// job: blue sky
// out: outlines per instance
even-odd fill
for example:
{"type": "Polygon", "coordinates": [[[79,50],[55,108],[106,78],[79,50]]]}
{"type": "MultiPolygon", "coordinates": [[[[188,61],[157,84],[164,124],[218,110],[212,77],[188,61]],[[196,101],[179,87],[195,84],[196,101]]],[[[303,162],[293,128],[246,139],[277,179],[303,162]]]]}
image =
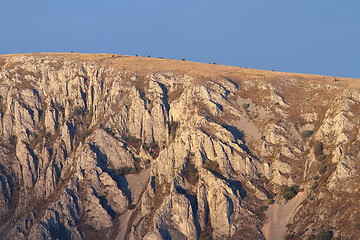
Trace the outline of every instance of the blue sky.
{"type": "Polygon", "coordinates": [[[270,70],[360,78],[360,1],[356,0],[341,1],[337,0],[303,0],[299,1],[279,0],[226,0],[222,1],[208,0],[177,1],[173,0],[132,1],[112,0],[0,0],[0,54],[39,52],[60,52],[109,53],[161,57],[211,63],[270,70]]]}

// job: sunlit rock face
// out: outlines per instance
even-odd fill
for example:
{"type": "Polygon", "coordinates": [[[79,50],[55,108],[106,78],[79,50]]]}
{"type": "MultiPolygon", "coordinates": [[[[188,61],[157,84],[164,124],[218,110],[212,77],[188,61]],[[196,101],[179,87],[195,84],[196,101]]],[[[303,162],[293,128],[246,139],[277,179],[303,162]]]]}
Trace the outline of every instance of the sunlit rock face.
{"type": "Polygon", "coordinates": [[[159,59],[140,58],[112,55],[58,54],[31,54],[24,55],[0,56],[0,239],[263,239],[272,237],[261,230],[267,219],[264,213],[273,200],[280,204],[287,202],[283,193],[284,185],[298,185],[304,199],[286,226],[285,235],[298,239],[312,238],[322,231],[330,231],[334,238],[349,239],[360,239],[359,184],[360,136],[359,132],[360,92],[357,88],[330,82],[327,77],[296,74],[289,74],[159,59]]]}

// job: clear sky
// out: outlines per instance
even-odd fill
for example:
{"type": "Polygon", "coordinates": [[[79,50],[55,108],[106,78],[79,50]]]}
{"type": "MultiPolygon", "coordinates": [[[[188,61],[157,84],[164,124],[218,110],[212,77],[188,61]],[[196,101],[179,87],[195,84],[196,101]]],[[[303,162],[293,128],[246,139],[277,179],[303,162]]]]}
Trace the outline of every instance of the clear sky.
{"type": "Polygon", "coordinates": [[[353,77],[360,78],[360,0],[296,0],[184,0],[180,1],[170,0],[42,0],[0,0],[0,54],[39,52],[61,52],[108,53],[171,58],[202,62],[279,71],[320,74],[334,76],[353,77]]]}

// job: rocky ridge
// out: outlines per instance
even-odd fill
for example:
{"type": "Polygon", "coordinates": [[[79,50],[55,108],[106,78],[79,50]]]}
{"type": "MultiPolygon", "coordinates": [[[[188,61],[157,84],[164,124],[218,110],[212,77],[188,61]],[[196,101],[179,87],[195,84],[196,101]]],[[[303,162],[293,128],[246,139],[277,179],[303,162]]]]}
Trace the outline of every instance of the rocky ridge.
{"type": "Polygon", "coordinates": [[[261,230],[267,220],[265,212],[271,202],[285,203],[282,193],[284,186],[298,185],[307,196],[287,226],[286,236],[294,238],[314,238],[319,231],[330,231],[334,239],[355,239],[360,237],[359,204],[360,114],[360,92],[358,88],[345,86],[339,84],[320,76],[278,73],[255,70],[202,65],[208,72],[195,73],[196,64],[160,59],[150,59],[111,55],[62,54],[5,55],[0,57],[0,132],[1,140],[0,155],[0,239],[9,239],[168,239],[266,239],[273,239],[261,230]]]}

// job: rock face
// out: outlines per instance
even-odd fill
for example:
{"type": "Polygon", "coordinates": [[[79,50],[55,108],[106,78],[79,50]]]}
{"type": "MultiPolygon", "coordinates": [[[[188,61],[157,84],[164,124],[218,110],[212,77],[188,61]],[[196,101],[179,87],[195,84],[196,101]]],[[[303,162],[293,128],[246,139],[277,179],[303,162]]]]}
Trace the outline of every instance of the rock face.
{"type": "Polygon", "coordinates": [[[330,231],[336,239],[360,239],[359,183],[360,137],[360,91],[355,88],[339,86],[326,81],[326,77],[278,73],[165,60],[105,55],[55,54],[0,56],[0,239],[252,239],[265,239],[262,227],[267,221],[264,212],[272,199],[283,203],[282,185],[298,185],[306,198],[287,227],[287,234],[295,239],[314,238],[319,231],[330,231]]]}

